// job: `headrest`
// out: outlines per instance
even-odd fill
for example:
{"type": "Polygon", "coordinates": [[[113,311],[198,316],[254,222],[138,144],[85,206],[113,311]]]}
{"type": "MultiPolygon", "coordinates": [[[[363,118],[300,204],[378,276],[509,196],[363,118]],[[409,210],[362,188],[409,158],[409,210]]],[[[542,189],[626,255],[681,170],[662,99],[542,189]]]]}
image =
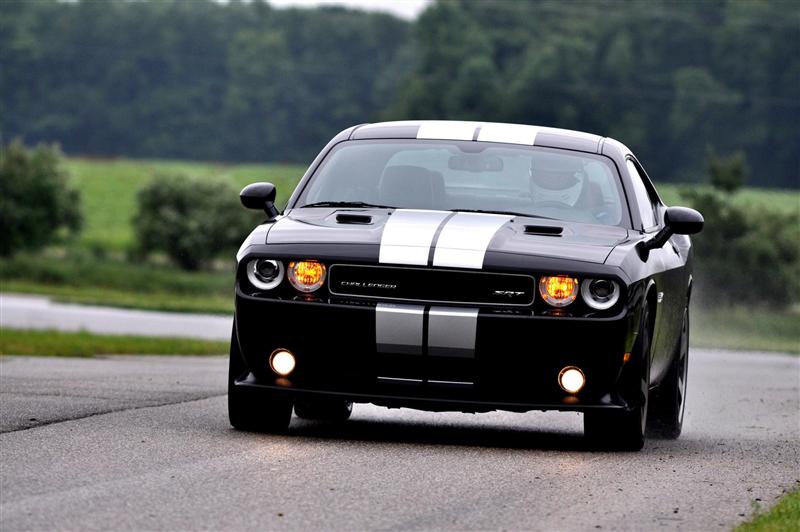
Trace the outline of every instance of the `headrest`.
{"type": "Polygon", "coordinates": [[[431,172],[424,168],[410,165],[388,166],[383,173],[380,184],[380,201],[384,204],[406,208],[419,208],[426,209],[431,208],[433,197],[435,193],[433,186],[433,177],[431,172]]]}

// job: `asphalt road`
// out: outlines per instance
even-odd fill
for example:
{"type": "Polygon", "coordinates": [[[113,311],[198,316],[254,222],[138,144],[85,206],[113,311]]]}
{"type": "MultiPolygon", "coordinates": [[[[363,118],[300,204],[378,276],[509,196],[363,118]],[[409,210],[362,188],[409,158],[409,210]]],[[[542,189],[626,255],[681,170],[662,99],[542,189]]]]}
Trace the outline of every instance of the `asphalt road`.
{"type": "Polygon", "coordinates": [[[232,316],[193,314],[112,308],[98,306],[58,303],[44,296],[3,293],[0,296],[0,323],[5,327],[28,329],[45,329],[65,331],[86,331],[98,334],[116,334],[164,337],[181,337],[211,340],[230,340],[232,316]]]}
{"type": "Polygon", "coordinates": [[[800,480],[800,358],[780,355],[694,350],[691,358],[688,411],[684,436],[676,441],[650,440],[639,454],[591,452],[582,441],[580,415],[567,413],[492,414],[433,414],[356,404],[352,420],[340,426],[294,420],[287,436],[263,435],[235,432],[227,424],[224,390],[226,362],[218,358],[138,357],[87,359],[1,358],[0,368],[0,529],[106,529],[528,529],[547,530],[648,529],[725,530],[750,515],[754,503],[768,505],[800,480]]]}

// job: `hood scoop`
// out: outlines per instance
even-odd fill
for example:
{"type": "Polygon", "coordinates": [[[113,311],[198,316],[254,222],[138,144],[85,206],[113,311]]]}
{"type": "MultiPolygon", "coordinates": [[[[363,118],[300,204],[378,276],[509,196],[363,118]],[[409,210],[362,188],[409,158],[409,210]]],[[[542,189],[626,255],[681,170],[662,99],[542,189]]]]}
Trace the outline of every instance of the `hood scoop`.
{"type": "Polygon", "coordinates": [[[550,236],[560,236],[563,231],[563,227],[554,226],[534,225],[526,225],[525,228],[524,233],[529,235],[550,236]]]}
{"type": "Polygon", "coordinates": [[[372,224],[372,217],[369,215],[350,213],[338,213],[336,216],[336,222],[340,224],[367,225],[372,224]]]}

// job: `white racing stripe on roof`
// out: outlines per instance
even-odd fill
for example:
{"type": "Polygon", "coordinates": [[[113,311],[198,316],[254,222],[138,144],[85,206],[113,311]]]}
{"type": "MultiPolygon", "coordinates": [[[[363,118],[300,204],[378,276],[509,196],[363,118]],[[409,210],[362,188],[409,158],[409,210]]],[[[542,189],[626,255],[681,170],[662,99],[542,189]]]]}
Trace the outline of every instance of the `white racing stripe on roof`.
{"type": "Polygon", "coordinates": [[[417,139],[463,140],[472,140],[476,129],[483,124],[476,122],[448,121],[430,121],[424,122],[420,125],[417,135],[417,139]]]}
{"type": "Polygon", "coordinates": [[[432,241],[439,226],[444,219],[451,214],[450,212],[404,209],[397,209],[390,216],[384,227],[380,244],[379,263],[418,265],[427,265],[432,241]]]}
{"type": "Polygon", "coordinates": [[[433,261],[433,266],[480,269],[483,267],[484,256],[491,241],[498,230],[514,216],[477,213],[458,213],[445,224],[436,243],[433,261]]]}
{"type": "Polygon", "coordinates": [[[539,128],[533,126],[517,124],[503,124],[489,123],[483,125],[476,140],[482,142],[508,143],[526,145],[534,145],[535,139],[539,128]]]}

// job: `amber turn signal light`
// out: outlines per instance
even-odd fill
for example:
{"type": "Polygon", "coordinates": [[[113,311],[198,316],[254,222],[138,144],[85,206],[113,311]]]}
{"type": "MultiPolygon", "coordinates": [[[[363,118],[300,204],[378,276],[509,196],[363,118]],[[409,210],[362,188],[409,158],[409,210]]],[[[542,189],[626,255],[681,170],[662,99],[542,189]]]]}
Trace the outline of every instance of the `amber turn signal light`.
{"type": "Polygon", "coordinates": [[[544,301],[555,307],[563,307],[568,305],[576,299],[578,291],[578,279],[565,275],[556,275],[554,276],[544,276],[540,279],[539,286],[539,292],[544,301]]]}
{"type": "Polygon", "coordinates": [[[306,260],[302,261],[293,261],[288,264],[288,277],[290,282],[295,289],[301,292],[308,293],[318,290],[323,284],[326,276],[326,270],[325,265],[317,261],[306,260]]]}

